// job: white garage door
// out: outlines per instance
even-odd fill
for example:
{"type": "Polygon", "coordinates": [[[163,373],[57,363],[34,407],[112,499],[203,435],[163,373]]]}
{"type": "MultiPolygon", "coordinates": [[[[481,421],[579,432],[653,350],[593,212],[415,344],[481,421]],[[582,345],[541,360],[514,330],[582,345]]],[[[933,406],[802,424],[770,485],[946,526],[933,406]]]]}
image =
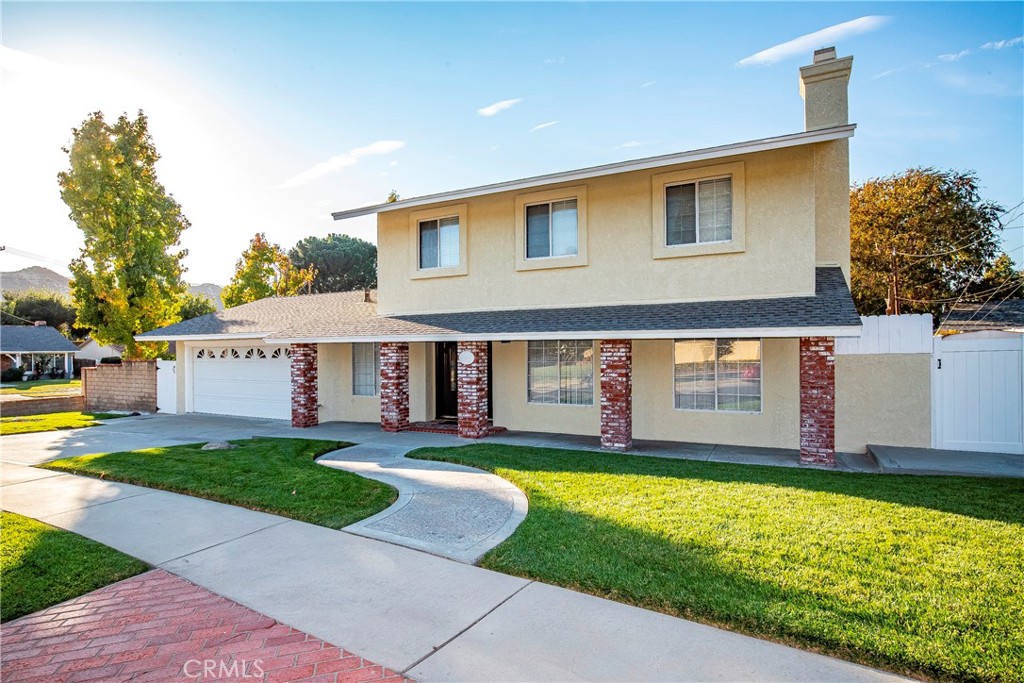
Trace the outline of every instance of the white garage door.
{"type": "Polygon", "coordinates": [[[258,346],[212,346],[192,349],[192,412],[265,418],[291,419],[290,353],[287,347],[258,346]]]}

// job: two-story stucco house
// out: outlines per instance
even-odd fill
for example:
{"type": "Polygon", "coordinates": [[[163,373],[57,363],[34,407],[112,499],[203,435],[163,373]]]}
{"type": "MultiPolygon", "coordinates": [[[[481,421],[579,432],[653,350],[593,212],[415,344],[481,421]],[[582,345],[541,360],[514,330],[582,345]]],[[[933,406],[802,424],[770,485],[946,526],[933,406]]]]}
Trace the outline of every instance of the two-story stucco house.
{"type": "Polygon", "coordinates": [[[848,84],[853,60],[830,49],[816,51],[813,64],[800,69],[800,92],[805,101],[805,129],[793,134],[522,179],[337,212],[336,220],[376,213],[378,225],[379,290],[263,300],[140,335],[139,339],[177,342],[178,410],[285,418],[301,428],[327,421],[379,421],[384,431],[450,426],[465,438],[484,438],[492,428],[600,436],[603,447],[626,450],[635,438],[799,449],[805,462],[831,462],[836,448],[834,338],[859,335],[860,321],[850,296],[849,157],[848,84]]]}

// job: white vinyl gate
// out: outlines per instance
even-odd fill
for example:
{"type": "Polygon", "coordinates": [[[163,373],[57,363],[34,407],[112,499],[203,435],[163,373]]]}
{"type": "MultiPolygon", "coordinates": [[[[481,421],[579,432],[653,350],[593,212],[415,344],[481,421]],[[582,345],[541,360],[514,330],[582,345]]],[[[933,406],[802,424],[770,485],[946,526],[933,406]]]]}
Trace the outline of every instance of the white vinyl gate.
{"type": "Polygon", "coordinates": [[[177,412],[177,387],[176,362],[172,360],[157,359],[157,407],[159,412],[172,414],[177,412]]]}
{"type": "Polygon", "coordinates": [[[935,338],[932,374],[933,437],[935,447],[945,449],[1024,454],[1024,335],[998,332],[982,332],[935,338]]]}

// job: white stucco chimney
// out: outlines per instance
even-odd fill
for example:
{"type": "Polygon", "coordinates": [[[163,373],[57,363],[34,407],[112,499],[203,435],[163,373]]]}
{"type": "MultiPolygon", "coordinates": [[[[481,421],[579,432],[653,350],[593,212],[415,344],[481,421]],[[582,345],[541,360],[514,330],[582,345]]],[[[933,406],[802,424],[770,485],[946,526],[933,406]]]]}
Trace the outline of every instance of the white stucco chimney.
{"type": "Polygon", "coordinates": [[[805,102],[805,130],[809,131],[849,124],[848,99],[848,86],[853,60],[852,56],[837,58],[835,47],[828,47],[814,51],[812,64],[800,68],[800,93],[805,102]]]}

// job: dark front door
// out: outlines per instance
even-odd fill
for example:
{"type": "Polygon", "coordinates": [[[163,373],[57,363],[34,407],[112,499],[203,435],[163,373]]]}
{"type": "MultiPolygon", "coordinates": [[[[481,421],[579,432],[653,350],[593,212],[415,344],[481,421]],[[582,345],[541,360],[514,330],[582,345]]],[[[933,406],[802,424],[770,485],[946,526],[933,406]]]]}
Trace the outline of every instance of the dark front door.
{"type": "Polygon", "coordinates": [[[435,381],[436,391],[436,418],[441,419],[457,419],[458,409],[457,378],[457,342],[439,342],[435,344],[436,354],[436,377],[435,381]]]}
{"type": "MultiPolygon", "coordinates": [[[[457,342],[436,342],[435,347],[436,352],[435,363],[436,374],[435,381],[436,392],[435,403],[436,419],[458,419],[458,349],[457,342]]],[[[491,344],[488,343],[487,357],[488,361],[488,386],[489,390],[492,383],[492,368],[489,361],[491,356],[491,344]]],[[[492,393],[488,390],[488,416],[493,417],[493,406],[492,393]]]]}

